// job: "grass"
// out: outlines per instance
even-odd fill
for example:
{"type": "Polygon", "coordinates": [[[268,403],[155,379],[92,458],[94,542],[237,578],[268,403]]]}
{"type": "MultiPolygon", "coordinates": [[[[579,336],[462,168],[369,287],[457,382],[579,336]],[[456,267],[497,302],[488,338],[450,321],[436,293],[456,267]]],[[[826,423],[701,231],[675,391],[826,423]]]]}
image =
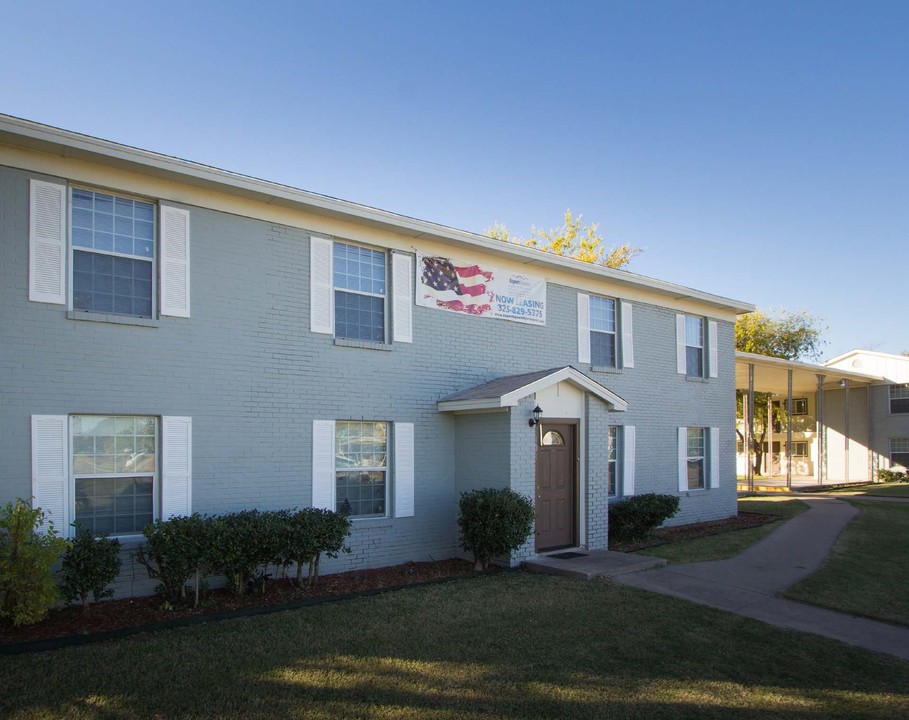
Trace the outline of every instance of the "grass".
{"type": "Polygon", "coordinates": [[[877,502],[870,500],[849,499],[851,503],[860,509],[860,513],[843,531],[824,565],[815,573],[786,591],[784,595],[793,599],[877,619],[909,625],[909,504],[877,502]]]}
{"type": "Polygon", "coordinates": [[[735,556],[776,528],[783,521],[791,518],[808,509],[806,504],[797,499],[755,497],[739,499],[738,504],[739,511],[775,515],[780,516],[780,521],[771,523],[758,527],[732,531],[706,537],[685,540],[641,550],[639,554],[663,558],[674,563],[690,563],[725,559],[735,556]]]}
{"type": "Polygon", "coordinates": [[[783,630],[712,609],[606,582],[580,583],[543,575],[504,573],[250,619],[198,626],[125,640],[21,657],[0,657],[0,717],[10,720],[65,718],[75,720],[243,718],[387,718],[515,720],[522,718],[720,718],[736,720],[767,718],[903,718],[909,716],[909,663],[819,638],[783,630]]]}
{"type": "Polygon", "coordinates": [[[831,487],[822,492],[858,494],[864,496],[903,497],[909,497],[909,483],[903,483],[893,482],[891,483],[870,483],[863,485],[858,485],[838,487],[831,487]]]}

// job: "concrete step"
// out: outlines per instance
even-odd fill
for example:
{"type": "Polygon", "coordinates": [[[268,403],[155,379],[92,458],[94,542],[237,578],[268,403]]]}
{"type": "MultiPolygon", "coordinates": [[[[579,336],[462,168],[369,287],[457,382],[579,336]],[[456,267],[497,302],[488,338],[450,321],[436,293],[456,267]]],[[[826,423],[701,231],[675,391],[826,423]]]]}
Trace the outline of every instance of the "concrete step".
{"type": "Polygon", "coordinates": [[[666,566],[666,560],[645,555],[629,554],[603,550],[586,551],[578,549],[577,553],[584,556],[568,559],[564,559],[543,555],[524,561],[523,565],[528,571],[556,575],[581,580],[592,580],[599,577],[608,577],[666,566]]]}

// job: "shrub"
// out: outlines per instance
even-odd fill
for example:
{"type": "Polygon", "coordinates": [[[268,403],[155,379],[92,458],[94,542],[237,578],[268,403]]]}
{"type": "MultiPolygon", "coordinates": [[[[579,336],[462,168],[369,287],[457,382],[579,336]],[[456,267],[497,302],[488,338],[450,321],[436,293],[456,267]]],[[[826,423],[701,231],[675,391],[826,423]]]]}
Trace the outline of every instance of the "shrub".
{"type": "Polygon", "coordinates": [[[81,601],[84,610],[88,610],[90,593],[96,601],[112,596],[114,591],[107,586],[117,577],[121,567],[120,550],[120,541],[103,536],[96,538],[93,533],[82,525],[74,524],[76,531],[75,539],[69,543],[62,560],[62,573],[61,594],[68,603],[77,599],[81,601]]]}
{"type": "Polygon", "coordinates": [[[674,516],[679,508],[679,497],[671,495],[650,493],[628,498],[610,505],[608,512],[608,529],[610,542],[630,541],[644,537],[666,520],[674,516]]]}
{"type": "Polygon", "coordinates": [[[904,483],[909,482],[909,472],[903,472],[894,470],[880,469],[878,472],[878,480],[882,482],[899,482],[904,483]]]}
{"type": "Polygon", "coordinates": [[[534,518],[534,509],[530,499],[508,488],[500,489],[487,488],[462,493],[460,498],[458,523],[460,530],[460,542],[463,549],[474,554],[475,570],[485,570],[492,558],[510,553],[520,547],[530,535],[534,518]]]}
{"type": "Polygon", "coordinates": [[[57,600],[58,594],[52,574],[52,567],[59,559],[65,547],[65,541],[58,537],[51,523],[40,508],[33,508],[20,498],[14,503],[8,503],[0,512],[0,617],[9,618],[15,626],[39,622],[46,614],[48,609],[57,600]]]}
{"type": "Polygon", "coordinates": [[[287,511],[262,512],[254,509],[226,514],[213,519],[213,567],[226,575],[229,587],[240,596],[256,586],[264,591],[268,565],[273,564],[278,565],[282,558],[282,544],[286,535],[287,511]]]}
{"type": "Polygon", "coordinates": [[[181,516],[163,520],[158,520],[144,528],[143,532],[147,543],[137,551],[137,560],[145,566],[150,578],[159,580],[157,590],[172,606],[186,602],[186,586],[191,578],[195,578],[195,597],[194,604],[198,606],[200,585],[211,564],[213,538],[211,518],[205,518],[196,513],[190,516],[181,516]]]}

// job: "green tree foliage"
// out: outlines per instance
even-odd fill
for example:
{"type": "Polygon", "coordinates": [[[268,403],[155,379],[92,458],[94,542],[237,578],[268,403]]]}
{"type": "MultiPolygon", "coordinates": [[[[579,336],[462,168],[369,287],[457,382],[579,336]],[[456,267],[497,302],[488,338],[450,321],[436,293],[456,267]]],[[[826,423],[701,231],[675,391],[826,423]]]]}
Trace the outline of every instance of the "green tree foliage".
{"type": "Polygon", "coordinates": [[[113,590],[108,587],[116,578],[121,568],[120,549],[120,541],[106,537],[95,537],[93,533],[83,526],[76,524],[76,538],[70,542],[63,556],[61,590],[64,600],[71,602],[77,599],[81,601],[84,611],[89,609],[89,594],[93,595],[95,601],[113,595],[113,590]]]}
{"type": "Polygon", "coordinates": [[[625,244],[613,248],[606,252],[602,236],[598,231],[598,223],[582,224],[582,215],[574,216],[570,209],[566,209],[561,227],[546,231],[532,227],[529,239],[523,239],[513,234],[502,224],[495,222],[492,227],[485,230],[484,234],[494,239],[535,248],[561,256],[573,258],[581,261],[600,265],[615,269],[625,268],[635,255],[642,253],[644,249],[625,244]]]}
{"type": "Polygon", "coordinates": [[[826,329],[820,320],[805,312],[792,313],[784,310],[778,312],[758,310],[738,317],[735,326],[735,348],[739,351],[791,360],[817,360],[825,343],[821,336],[826,329]]]}
{"type": "MultiPolygon", "coordinates": [[[[806,312],[793,313],[783,310],[778,312],[758,310],[738,317],[735,326],[735,349],[739,351],[789,360],[817,360],[826,341],[822,340],[822,333],[827,329],[820,320],[806,312]]],[[[773,425],[785,427],[789,420],[785,406],[771,409],[770,405],[772,397],[770,393],[754,392],[754,436],[752,440],[753,471],[755,475],[760,475],[768,432],[773,425]]],[[[744,391],[737,390],[737,405],[738,417],[744,418],[744,391]]],[[[737,431],[741,441],[745,439],[741,431],[737,431]]]]}
{"type": "Polygon", "coordinates": [[[488,488],[462,493],[460,498],[458,523],[460,528],[462,549],[474,554],[475,570],[485,570],[491,560],[495,557],[505,555],[520,547],[530,535],[534,518],[534,509],[530,499],[508,488],[498,489],[488,488]]]}
{"type": "Polygon", "coordinates": [[[41,509],[32,507],[22,499],[18,499],[13,503],[8,503],[0,512],[0,617],[7,618],[16,626],[35,623],[41,620],[59,596],[53,577],[52,567],[59,559],[65,548],[65,541],[59,537],[41,509]]]}

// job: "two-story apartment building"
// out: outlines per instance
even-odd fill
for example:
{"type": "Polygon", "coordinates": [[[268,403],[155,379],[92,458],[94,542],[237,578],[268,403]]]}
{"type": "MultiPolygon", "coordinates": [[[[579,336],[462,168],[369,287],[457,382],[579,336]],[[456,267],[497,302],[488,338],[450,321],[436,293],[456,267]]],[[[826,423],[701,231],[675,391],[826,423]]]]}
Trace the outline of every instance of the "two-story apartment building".
{"type": "MultiPolygon", "coordinates": [[[[668,492],[681,496],[677,524],[722,518],[736,513],[733,320],[753,306],[672,283],[566,259],[451,228],[15,118],[0,115],[0,501],[31,496],[65,532],[73,521],[131,541],[150,520],[185,514],[316,505],[346,511],[353,517],[352,553],[332,562],[329,571],[456,555],[458,493],[477,487],[511,487],[535,499],[536,532],[512,562],[558,547],[606,548],[608,501],[635,493],[668,492]]],[[[135,568],[125,570],[123,593],[148,591],[135,568]]]]}

